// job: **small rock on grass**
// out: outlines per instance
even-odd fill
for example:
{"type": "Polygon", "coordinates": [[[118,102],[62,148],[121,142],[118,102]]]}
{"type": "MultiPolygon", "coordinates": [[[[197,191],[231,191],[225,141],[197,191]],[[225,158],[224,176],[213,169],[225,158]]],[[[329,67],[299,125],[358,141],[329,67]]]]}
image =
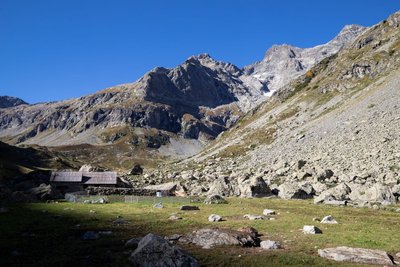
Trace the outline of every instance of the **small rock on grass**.
{"type": "Polygon", "coordinates": [[[161,209],[164,208],[163,204],[160,202],[155,204],[154,203],[153,208],[157,208],[161,209]]]}
{"type": "Polygon", "coordinates": [[[312,226],[307,226],[307,225],[303,227],[303,233],[306,234],[322,234],[322,230],[316,227],[311,225],[312,226]]]}
{"type": "Polygon", "coordinates": [[[169,240],[167,241],[174,242],[179,241],[179,239],[183,236],[180,234],[172,234],[174,235],[164,237],[164,239],[169,240]]]}
{"type": "Polygon", "coordinates": [[[0,207],[0,213],[8,213],[9,211],[9,209],[5,207],[0,207]]]}
{"type": "Polygon", "coordinates": [[[15,250],[14,249],[11,253],[12,258],[13,257],[17,257],[21,255],[21,253],[19,251],[15,250]]]}
{"type": "Polygon", "coordinates": [[[211,214],[208,218],[208,221],[211,222],[215,222],[222,221],[222,217],[219,215],[215,214],[211,214]]]}
{"type": "Polygon", "coordinates": [[[99,231],[99,235],[102,236],[108,236],[112,235],[113,232],[111,231],[99,231]]]}
{"type": "Polygon", "coordinates": [[[100,238],[100,235],[97,233],[93,231],[88,231],[84,233],[82,237],[83,240],[96,240],[100,238]]]}
{"type": "Polygon", "coordinates": [[[268,209],[264,209],[263,214],[264,215],[268,216],[269,215],[275,215],[276,214],[275,211],[268,209]]]}
{"type": "Polygon", "coordinates": [[[122,225],[130,223],[126,220],[122,218],[117,218],[117,219],[113,221],[113,224],[118,225],[122,225]]]}
{"type": "Polygon", "coordinates": [[[282,247],[280,243],[276,241],[268,240],[264,241],[263,240],[260,244],[260,247],[263,249],[269,250],[276,249],[281,249],[282,247]]]}
{"type": "Polygon", "coordinates": [[[243,216],[245,218],[251,220],[263,220],[264,218],[263,216],[250,214],[247,214],[243,216]]]}
{"type": "Polygon", "coordinates": [[[199,207],[195,206],[193,206],[183,205],[185,206],[182,206],[181,205],[180,210],[200,210],[199,207]]]}
{"type": "Polygon", "coordinates": [[[326,216],[322,219],[320,223],[327,224],[336,224],[338,223],[331,215],[327,215],[329,216],[326,216]]]}
{"type": "Polygon", "coordinates": [[[170,216],[169,219],[170,220],[180,220],[183,218],[178,216],[174,214],[170,216]]]}

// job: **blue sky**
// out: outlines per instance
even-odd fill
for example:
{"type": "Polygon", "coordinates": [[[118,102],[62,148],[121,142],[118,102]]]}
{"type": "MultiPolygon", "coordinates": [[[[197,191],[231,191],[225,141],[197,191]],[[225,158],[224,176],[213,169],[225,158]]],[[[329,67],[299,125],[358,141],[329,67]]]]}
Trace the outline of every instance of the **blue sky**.
{"type": "Polygon", "coordinates": [[[181,63],[189,56],[206,52],[216,59],[230,62],[240,67],[261,59],[268,48],[274,44],[286,43],[302,47],[309,47],[329,41],[347,24],[358,24],[370,26],[384,19],[400,9],[400,2],[396,0],[310,0],[303,1],[287,0],[219,0],[108,0],[0,0],[0,95],[10,95],[19,97],[31,103],[59,100],[82,96],[110,86],[134,81],[155,66],[173,67],[181,63]]]}

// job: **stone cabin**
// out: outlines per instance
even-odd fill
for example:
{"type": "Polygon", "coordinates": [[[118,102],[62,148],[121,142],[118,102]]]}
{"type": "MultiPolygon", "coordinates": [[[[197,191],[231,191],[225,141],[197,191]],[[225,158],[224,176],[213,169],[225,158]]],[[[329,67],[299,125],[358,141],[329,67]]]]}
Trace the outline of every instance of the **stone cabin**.
{"type": "Polygon", "coordinates": [[[85,190],[88,186],[105,187],[116,187],[118,183],[118,178],[116,172],[101,172],[69,171],[52,171],[50,178],[50,183],[63,193],[81,191],[85,190]]]}

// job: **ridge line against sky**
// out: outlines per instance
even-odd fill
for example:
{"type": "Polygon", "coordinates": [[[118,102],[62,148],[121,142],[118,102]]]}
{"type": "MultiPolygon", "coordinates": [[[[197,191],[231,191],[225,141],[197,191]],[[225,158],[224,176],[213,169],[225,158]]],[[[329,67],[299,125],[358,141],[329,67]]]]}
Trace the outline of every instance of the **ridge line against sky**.
{"type": "Polygon", "coordinates": [[[152,1],[58,0],[2,0],[0,4],[0,95],[9,95],[19,97],[30,103],[60,100],[78,97],[115,85],[132,82],[153,68],[159,66],[171,68],[181,63],[188,57],[202,53],[208,53],[217,60],[231,63],[241,67],[262,59],[268,48],[275,44],[288,44],[300,47],[311,47],[325,43],[334,38],[345,25],[354,24],[365,26],[371,26],[383,20],[400,9],[400,2],[392,0],[337,0],[333,1],[310,0],[304,1],[282,0],[278,1],[244,0],[231,1],[223,0],[209,0],[195,1],[173,0],[169,1],[157,0],[152,1]]]}

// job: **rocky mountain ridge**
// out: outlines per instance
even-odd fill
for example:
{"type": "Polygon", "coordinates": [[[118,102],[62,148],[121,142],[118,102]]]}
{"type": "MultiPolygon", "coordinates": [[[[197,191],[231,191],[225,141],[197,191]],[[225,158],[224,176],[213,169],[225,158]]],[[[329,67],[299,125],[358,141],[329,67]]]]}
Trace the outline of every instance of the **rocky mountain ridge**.
{"type": "Polygon", "coordinates": [[[257,79],[261,82],[266,84],[270,92],[275,92],[296,78],[303,74],[312,67],[324,59],[337,53],[347,44],[364,32],[368,28],[358,25],[346,25],[334,39],[325,44],[310,48],[301,48],[285,44],[283,45],[274,45],[267,51],[263,60],[254,64],[244,67],[245,73],[257,79]]]}
{"type": "Polygon", "coordinates": [[[262,94],[262,84],[257,89],[248,85],[239,78],[242,74],[241,70],[230,64],[216,61],[206,54],[190,58],[181,65],[174,69],[156,68],[146,74],[135,83],[117,86],[77,99],[10,108],[0,111],[0,136],[4,138],[9,137],[12,142],[38,143],[44,145],[56,145],[86,143],[103,143],[97,135],[89,139],[84,135],[94,130],[106,130],[117,127],[150,128],[182,135],[187,138],[200,139],[203,135],[205,139],[213,138],[232,124],[246,108],[251,98],[259,98],[262,94]],[[58,143],[53,143],[56,138],[58,143]],[[239,99],[244,100],[239,103],[239,99]]]}

